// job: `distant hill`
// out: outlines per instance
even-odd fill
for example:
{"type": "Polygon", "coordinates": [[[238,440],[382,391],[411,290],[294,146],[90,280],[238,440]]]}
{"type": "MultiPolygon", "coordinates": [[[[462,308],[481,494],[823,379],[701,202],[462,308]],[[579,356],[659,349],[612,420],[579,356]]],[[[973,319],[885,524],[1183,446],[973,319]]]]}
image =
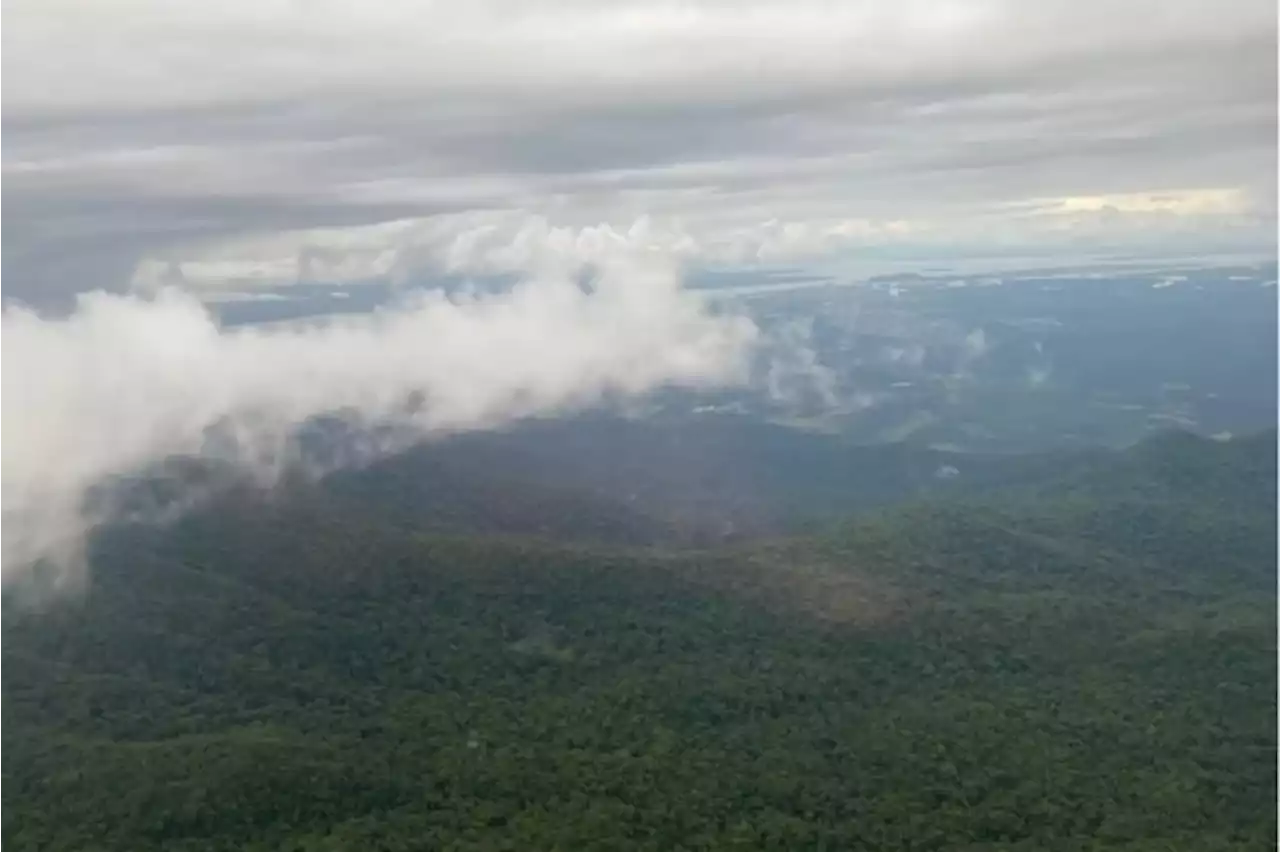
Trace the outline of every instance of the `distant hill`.
{"type": "Polygon", "coordinates": [[[908,442],[868,445],[744,417],[725,416],[675,420],[592,417],[522,422],[506,430],[464,434],[426,442],[362,466],[334,465],[332,460],[352,456],[344,426],[318,426],[305,448],[308,467],[337,468],[319,481],[291,476],[275,496],[252,494],[230,469],[178,458],[145,475],[115,484],[104,498],[141,516],[165,516],[164,506],[185,504],[192,494],[231,503],[281,498],[325,504],[330,512],[376,518],[380,523],[418,531],[518,535],[633,546],[712,544],[801,531],[868,510],[914,500],[995,494],[1011,490],[1028,499],[1048,494],[1112,497],[1133,487],[1164,495],[1180,493],[1202,503],[1227,488],[1251,488],[1255,500],[1271,499],[1267,483],[1240,470],[1275,452],[1275,431],[1216,442],[1180,430],[1160,433],[1127,450],[1087,450],[1001,454],[944,451],[908,442]]]}
{"type": "Polygon", "coordinates": [[[623,543],[706,543],[787,532],[879,507],[917,499],[979,494],[1017,488],[1030,495],[1075,492],[1114,496],[1118,489],[1186,490],[1186,495],[1201,502],[1222,488],[1250,488],[1256,500],[1274,496],[1255,471],[1275,456],[1275,430],[1227,441],[1213,441],[1179,430],[1160,433],[1128,450],[1085,450],[1013,454],[955,453],[906,442],[868,445],[743,417],[727,416],[674,421],[596,417],[526,422],[506,431],[469,434],[425,444],[362,469],[343,471],[326,478],[325,493],[351,507],[414,526],[459,532],[502,532],[623,543]]]}
{"type": "Polygon", "coordinates": [[[959,493],[1046,479],[1055,471],[1094,455],[1088,452],[1011,456],[946,452],[908,443],[858,445],[836,436],[811,433],[746,417],[724,416],[675,421],[594,417],[523,423],[507,431],[468,434],[425,444],[362,469],[337,473],[325,480],[326,493],[391,519],[452,531],[509,532],[631,543],[680,541],[701,543],[787,531],[805,524],[915,497],[959,493]]]}

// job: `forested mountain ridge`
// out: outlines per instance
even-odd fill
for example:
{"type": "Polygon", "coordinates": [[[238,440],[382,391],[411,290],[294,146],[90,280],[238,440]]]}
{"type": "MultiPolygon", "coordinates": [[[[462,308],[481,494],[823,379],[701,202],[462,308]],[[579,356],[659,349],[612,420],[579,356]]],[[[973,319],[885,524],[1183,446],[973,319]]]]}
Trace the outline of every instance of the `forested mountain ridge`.
{"type": "Polygon", "coordinates": [[[416,532],[412,514],[358,513],[342,495],[220,502],[168,528],[117,528],[99,538],[89,592],[32,614],[4,603],[3,839],[14,849],[1259,849],[1275,847],[1275,434],[1222,443],[1171,434],[1119,453],[1025,464],[1048,475],[1007,477],[1016,487],[883,507],[803,536],[691,550],[416,532]]]}
{"type": "MultiPolygon", "coordinates": [[[[739,416],[709,417],[691,421],[641,420],[597,416],[555,421],[530,420],[505,431],[459,435],[428,442],[363,466],[343,466],[316,481],[314,474],[360,453],[361,438],[339,423],[315,423],[287,482],[272,498],[323,504],[325,513],[375,518],[381,523],[423,532],[521,535],[620,545],[701,545],[791,532],[903,501],[1007,492],[1019,487],[1027,497],[1080,491],[1111,495],[1115,486],[1169,489],[1177,476],[1188,494],[1201,495],[1214,484],[1201,476],[1234,478],[1233,457],[1266,453],[1273,433],[1216,443],[1182,431],[1158,435],[1128,450],[1078,450],[1023,454],[963,453],[908,443],[858,445],[838,436],[808,433],[739,416]],[[1162,460],[1162,446],[1189,450],[1162,460]],[[1179,470],[1177,465],[1200,465],[1202,470],[1179,470]]],[[[262,499],[235,485],[235,470],[178,458],[104,493],[109,506],[134,506],[142,516],[164,515],[166,506],[204,488],[223,495],[223,506],[262,499]]]]}
{"type": "Polygon", "coordinates": [[[420,447],[364,469],[344,472],[326,479],[326,494],[351,509],[442,531],[529,534],[629,544],[671,542],[707,544],[726,538],[780,533],[903,501],[1021,490],[1030,497],[1070,493],[1115,496],[1117,488],[1137,496],[1135,489],[1168,498],[1176,489],[1200,502],[1221,488],[1252,488],[1257,500],[1275,497],[1258,473],[1275,454],[1275,431],[1217,442],[1180,430],[1159,434],[1127,449],[1094,449],[1006,455],[948,451],[905,442],[872,446],[730,416],[676,423],[586,417],[564,422],[531,422],[504,433],[467,435],[420,447]]]}

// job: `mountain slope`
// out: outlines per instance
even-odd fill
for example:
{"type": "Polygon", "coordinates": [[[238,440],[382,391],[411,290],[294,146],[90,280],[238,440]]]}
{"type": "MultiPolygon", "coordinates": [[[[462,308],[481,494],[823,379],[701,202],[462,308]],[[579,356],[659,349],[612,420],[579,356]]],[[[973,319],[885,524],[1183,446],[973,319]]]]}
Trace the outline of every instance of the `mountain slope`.
{"type": "Polygon", "coordinates": [[[777,533],[820,518],[832,518],[914,497],[960,493],[1043,479],[1057,469],[1094,456],[1090,453],[1002,456],[948,452],[904,443],[862,447],[835,436],[812,434],[735,415],[678,421],[583,417],[560,421],[529,421],[504,432],[468,434],[426,444],[363,469],[334,474],[325,481],[328,495],[422,528],[472,532],[538,534],[629,544],[662,542],[709,543],[727,538],[777,533]]]}

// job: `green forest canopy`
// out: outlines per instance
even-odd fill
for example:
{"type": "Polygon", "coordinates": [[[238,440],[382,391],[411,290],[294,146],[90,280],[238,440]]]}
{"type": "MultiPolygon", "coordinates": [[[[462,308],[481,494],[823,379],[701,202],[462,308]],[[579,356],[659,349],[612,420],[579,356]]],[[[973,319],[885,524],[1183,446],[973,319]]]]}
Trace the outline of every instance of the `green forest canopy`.
{"type": "Polygon", "coordinates": [[[805,536],[690,551],[418,532],[411,524],[375,521],[321,500],[215,507],[166,530],[119,529],[101,537],[90,592],[31,613],[6,600],[3,645],[3,840],[11,850],[368,849],[530,850],[543,849],[1273,849],[1276,843],[1275,439],[1219,443],[1175,435],[999,491],[884,508],[805,536]]]}

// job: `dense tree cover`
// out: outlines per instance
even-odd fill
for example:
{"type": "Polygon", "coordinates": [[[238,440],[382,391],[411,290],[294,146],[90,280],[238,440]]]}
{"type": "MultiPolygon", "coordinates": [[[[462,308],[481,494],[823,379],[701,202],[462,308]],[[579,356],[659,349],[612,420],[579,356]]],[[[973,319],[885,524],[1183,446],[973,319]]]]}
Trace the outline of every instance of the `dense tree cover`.
{"type": "Polygon", "coordinates": [[[167,530],[119,529],[101,538],[87,595],[27,612],[7,596],[3,640],[3,840],[10,849],[84,850],[333,849],[566,850],[589,849],[1266,849],[1275,848],[1275,466],[1273,442],[1221,445],[1176,439],[1065,472],[1007,498],[924,503],[883,511],[811,536],[705,551],[633,550],[505,538],[426,535],[308,500],[220,505],[167,530]]]}
{"type": "Polygon", "coordinates": [[[468,434],[426,444],[363,470],[348,470],[327,480],[327,494],[394,518],[410,517],[437,530],[534,534],[634,545],[670,541],[703,544],[730,537],[793,530],[795,523],[835,517],[928,494],[966,492],[1025,481],[1040,482],[1067,459],[1075,467],[1102,454],[1095,451],[1011,456],[949,452],[909,443],[856,444],[838,435],[809,433],[744,416],[728,415],[689,419],[586,417],[524,423],[508,431],[468,434]],[[947,467],[958,475],[948,478],[937,474],[947,467]]]}

